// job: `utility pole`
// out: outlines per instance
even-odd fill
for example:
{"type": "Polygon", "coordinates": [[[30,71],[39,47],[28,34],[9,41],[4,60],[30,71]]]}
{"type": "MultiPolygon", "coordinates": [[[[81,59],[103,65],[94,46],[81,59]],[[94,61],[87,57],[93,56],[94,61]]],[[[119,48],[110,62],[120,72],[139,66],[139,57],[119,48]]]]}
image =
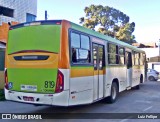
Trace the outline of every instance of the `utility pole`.
{"type": "Polygon", "coordinates": [[[158,43],[159,53],[159,57],[160,55],[160,38],[158,43]]]}
{"type": "Polygon", "coordinates": [[[49,19],[47,17],[47,11],[45,9],[45,20],[49,19]]]}

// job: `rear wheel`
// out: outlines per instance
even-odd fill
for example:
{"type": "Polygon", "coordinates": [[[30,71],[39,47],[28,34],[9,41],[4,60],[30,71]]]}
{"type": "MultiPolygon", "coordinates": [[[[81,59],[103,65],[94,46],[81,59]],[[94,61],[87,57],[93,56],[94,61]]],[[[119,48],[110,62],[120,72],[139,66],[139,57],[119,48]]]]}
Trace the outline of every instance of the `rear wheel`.
{"type": "Polygon", "coordinates": [[[136,88],[134,89],[139,90],[140,88],[140,86],[138,85],[134,87],[136,88]]]}
{"type": "Polygon", "coordinates": [[[155,81],[155,78],[153,76],[149,76],[148,80],[149,78],[149,81],[155,81]]]}
{"type": "Polygon", "coordinates": [[[143,75],[141,75],[140,78],[140,83],[143,83],[143,75]]]}
{"type": "Polygon", "coordinates": [[[116,100],[118,96],[118,87],[116,82],[113,82],[111,88],[111,94],[108,98],[107,96],[107,103],[114,103],[116,100]]]}

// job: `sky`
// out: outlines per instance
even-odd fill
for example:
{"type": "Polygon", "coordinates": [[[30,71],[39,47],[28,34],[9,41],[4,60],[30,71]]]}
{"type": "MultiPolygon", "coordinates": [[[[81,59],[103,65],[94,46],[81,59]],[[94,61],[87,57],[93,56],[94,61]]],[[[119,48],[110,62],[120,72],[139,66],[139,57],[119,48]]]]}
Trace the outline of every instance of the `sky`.
{"type": "Polygon", "coordinates": [[[160,0],[38,0],[37,20],[44,20],[45,16],[45,10],[47,10],[48,14],[48,18],[49,20],[60,19],[65,19],[73,22],[77,24],[79,24],[79,18],[85,16],[84,9],[86,6],[90,6],[92,4],[99,5],[108,6],[112,7],[121,11],[130,17],[130,22],[135,22],[136,25],[135,28],[134,34],[136,38],[136,41],[140,43],[149,42],[158,42],[160,38],[160,0]]]}

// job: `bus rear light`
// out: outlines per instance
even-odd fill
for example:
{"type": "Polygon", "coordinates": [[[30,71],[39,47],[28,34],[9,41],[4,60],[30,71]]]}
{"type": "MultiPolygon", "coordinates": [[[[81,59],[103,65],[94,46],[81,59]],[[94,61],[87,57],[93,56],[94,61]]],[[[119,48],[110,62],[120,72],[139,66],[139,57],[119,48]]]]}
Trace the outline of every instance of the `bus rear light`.
{"type": "Polygon", "coordinates": [[[57,79],[55,92],[58,93],[63,91],[64,89],[64,76],[61,71],[58,70],[57,79]]]}
{"type": "Polygon", "coordinates": [[[7,69],[6,69],[4,73],[5,77],[5,88],[8,89],[8,80],[7,69]]]}

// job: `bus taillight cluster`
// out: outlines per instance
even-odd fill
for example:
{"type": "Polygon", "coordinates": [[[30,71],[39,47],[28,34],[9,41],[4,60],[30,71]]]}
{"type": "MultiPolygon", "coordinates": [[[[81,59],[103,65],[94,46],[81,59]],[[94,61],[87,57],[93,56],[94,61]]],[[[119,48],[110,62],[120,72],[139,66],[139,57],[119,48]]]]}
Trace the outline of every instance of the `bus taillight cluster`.
{"type": "Polygon", "coordinates": [[[56,89],[55,92],[58,93],[63,91],[64,87],[64,76],[61,71],[58,70],[57,79],[56,85],[56,89]]]}

